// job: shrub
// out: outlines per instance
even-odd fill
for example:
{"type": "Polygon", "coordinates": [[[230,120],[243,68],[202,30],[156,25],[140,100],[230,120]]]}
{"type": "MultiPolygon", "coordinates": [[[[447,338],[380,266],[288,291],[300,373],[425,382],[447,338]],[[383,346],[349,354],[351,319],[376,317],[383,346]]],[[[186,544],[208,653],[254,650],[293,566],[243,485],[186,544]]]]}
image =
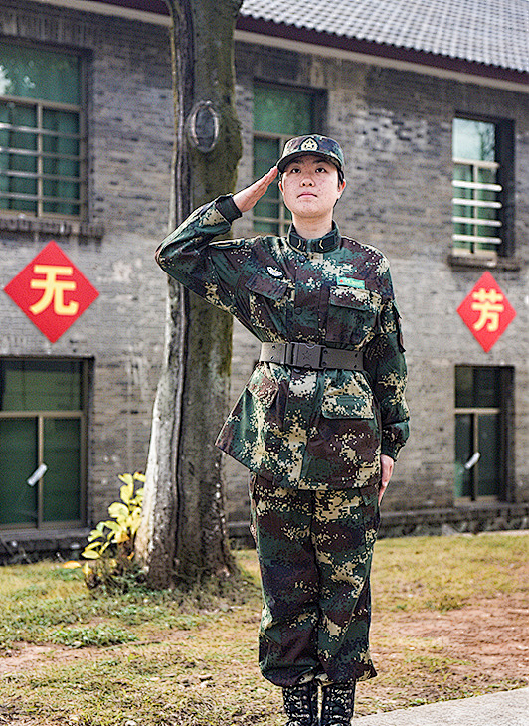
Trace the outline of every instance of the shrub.
{"type": "Polygon", "coordinates": [[[108,509],[111,519],[100,521],[88,536],[88,543],[82,554],[85,559],[90,560],[84,566],[85,581],[89,589],[102,588],[108,591],[127,591],[131,580],[136,580],[138,569],[134,562],[134,540],[140,522],[144,488],[135,489],[135,482],[145,482],[145,475],[136,471],[133,475],[127,473],[117,476],[123,483],[120,489],[120,501],[111,503],[108,509]]]}

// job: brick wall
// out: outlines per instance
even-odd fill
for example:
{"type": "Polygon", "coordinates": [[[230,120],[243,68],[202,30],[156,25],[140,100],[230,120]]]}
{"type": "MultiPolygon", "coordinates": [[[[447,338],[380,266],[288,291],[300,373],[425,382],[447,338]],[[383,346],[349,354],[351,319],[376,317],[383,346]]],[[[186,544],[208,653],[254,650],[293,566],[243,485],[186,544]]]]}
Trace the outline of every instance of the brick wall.
{"type": "MultiPolygon", "coordinates": [[[[99,291],[99,297],[55,345],[48,342],[5,294],[0,295],[0,354],[7,355],[81,356],[93,358],[93,380],[89,434],[88,516],[93,521],[106,516],[106,508],[120,490],[116,474],[145,467],[150,428],[151,411],[163,344],[165,279],[154,262],[154,248],[166,234],[170,191],[170,169],[173,139],[171,81],[167,30],[139,23],[28,2],[3,3],[0,12],[0,35],[76,49],[86,54],[88,75],[89,191],[90,222],[103,224],[104,235],[98,240],[54,236],[60,246],[99,291]]],[[[36,239],[1,231],[0,238],[2,261],[2,286],[31,261],[52,236],[42,234],[36,239]]]]}
{"type": "MultiPolygon", "coordinates": [[[[524,95],[405,72],[239,44],[237,56],[239,107],[244,129],[245,155],[240,165],[240,187],[245,184],[251,173],[251,148],[252,88],[254,79],[323,90],[327,96],[327,114],[322,130],[340,141],[345,153],[348,185],[336,211],[335,219],[346,234],[379,248],[390,258],[398,304],[402,316],[409,368],[408,398],[411,410],[411,439],[400,457],[384,506],[389,509],[453,506],[454,414],[453,410],[454,368],[455,364],[515,366],[515,467],[512,496],[516,501],[527,498],[527,341],[526,291],[527,269],[527,108],[524,95]],[[451,131],[454,113],[501,117],[515,121],[516,137],[517,220],[515,260],[491,270],[519,315],[488,354],[484,353],[455,312],[484,269],[455,267],[448,263],[451,241],[452,154],[451,131]]],[[[259,351],[243,328],[236,327],[234,350],[241,352],[233,382],[233,398],[240,391],[259,351]]],[[[242,518],[247,505],[238,465],[227,461],[230,514],[242,518]]],[[[249,219],[237,222],[236,235],[252,234],[249,219]]]]}
{"type": "MultiPolygon", "coordinates": [[[[453,373],[455,364],[515,366],[515,461],[513,499],[525,499],[527,483],[527,400],[526,293],[527,109],[524,95],[401,71],[238,43],[236,50],[238,110],[242,124],[244,152],[239,169],[239,187],[252,179],[252,104],[254,80],[321,89],[327,96],[327,111],[322,130],[341,141],[347,160],[348,187],[337,209],[336,220],[345,233],[379,248],[390,258],[399,308],[402,313],[410,373],[409,398],[412,416],[412,436],[399,461],[385,507],[389,509],[452,507],[453,449],[453,373]],[[484,353],[457,316],[456,308],[483,270],[453,267],[446,261],[451,243],[451,122],[455,112],[504,117],[515,120],[518,189],[516,194],[517,246],[515,263],[491,270],[519,315],[489,353],[484,353]]],[[[0,355],[77,355],[94,359],[90,430],[89,485],[89,518],[99,520],[118,491],[117,473],[145,466],[151,411],[163,343],[165,280],[153,262],[153,250],[167,231],[172,137],[172,104],[167,31],[161,27],[29,2],[9,1],[0,8],[0,35],[83,50],[87,55],[88,81],[90,221],[104,225],[103,237],[95,239],[56,238],[59,244],[101,293],[97,300],[57,343],[51,345],[5,295],[0,295],[0,355]]],[[[50,235],[25,235],[4,230],[0,232],[3,286],[38,253],[50,235]]],[[[238,323],[235,327],[232,399],[241,391],[259,353],[257,345],[238,323]]],[[[247,474],[243,466],[226,459],[227,511],[232,522],[247,518],[247,474]]],[[[248,215],[233,227],[237,235],[252,234],[248,215]]]]}

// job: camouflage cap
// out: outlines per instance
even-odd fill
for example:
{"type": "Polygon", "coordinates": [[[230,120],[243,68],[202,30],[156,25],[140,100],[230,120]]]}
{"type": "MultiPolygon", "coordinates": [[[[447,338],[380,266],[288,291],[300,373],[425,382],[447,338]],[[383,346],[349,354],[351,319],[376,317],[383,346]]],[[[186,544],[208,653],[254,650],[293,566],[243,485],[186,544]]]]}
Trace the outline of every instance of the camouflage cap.
{"type": "Polygon", "coordinates": [[[295,137],[287,141],[284,146],[282,154],[276,165],[281,174],[289,162],[298,155],[305,153],[309,153],[319,155],[329,159],[342,173],[344,169],[344,158],[342,150],[339,144],[333,139],[317,134],[313,134],[295,137]]]}

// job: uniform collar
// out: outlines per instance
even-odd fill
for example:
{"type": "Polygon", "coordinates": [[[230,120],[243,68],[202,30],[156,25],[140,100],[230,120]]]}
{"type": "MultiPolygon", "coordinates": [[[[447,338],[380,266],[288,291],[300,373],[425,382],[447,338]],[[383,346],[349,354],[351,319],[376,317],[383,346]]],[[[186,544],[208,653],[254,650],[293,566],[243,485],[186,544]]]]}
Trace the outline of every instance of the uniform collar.
{"type": "Polygon", "coordinates": [[[305,239],[300,237],[292,225],[290,227],[288,233],[288,242],[291,247],[297,251],[307,253],[324,252],[328,252],[338,248],[340,236],[337,225],[333,222],[332,230],[323,237],[315,239],[305,239]]]}

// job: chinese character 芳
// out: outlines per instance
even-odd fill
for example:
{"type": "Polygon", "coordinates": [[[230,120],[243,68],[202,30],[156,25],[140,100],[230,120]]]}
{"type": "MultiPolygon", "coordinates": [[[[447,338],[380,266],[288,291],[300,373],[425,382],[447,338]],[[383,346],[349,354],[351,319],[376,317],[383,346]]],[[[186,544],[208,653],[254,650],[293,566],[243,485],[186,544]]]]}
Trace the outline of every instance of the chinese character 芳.
{"type": "Polygon", "coordinates": [[[35,278],[30,280],[30,287],[33,289],[43,289],[42,297],[29,308],[33,314],[38,315],[48,308],[53,303],[55,314],[60,315],[72,316],[77,314],[79,307],[79,302],[71,300],[65,305],[64,295],[65,291],[75,291],[78,285],[74,279],[67,280],[63,279],[58,279],[58,275],[73,276],[73,267],[49,265],[34,265],[34,274],[41,274],[45,275],[45,279],[35,278]]]}
{"type": "Polygon", "coordinates": [[[473,325],[473,328],[478,331],[485,327],[490,332],[495,332],[499,327],[499,316],[504,310],[504,306],[503,302],[504,297],[502,293],[498,292],[493,288],[488,290],[481,288],[471,294],[475,301],[471,305],[471,309],[480,313],[479,317],[473,325]]]}

